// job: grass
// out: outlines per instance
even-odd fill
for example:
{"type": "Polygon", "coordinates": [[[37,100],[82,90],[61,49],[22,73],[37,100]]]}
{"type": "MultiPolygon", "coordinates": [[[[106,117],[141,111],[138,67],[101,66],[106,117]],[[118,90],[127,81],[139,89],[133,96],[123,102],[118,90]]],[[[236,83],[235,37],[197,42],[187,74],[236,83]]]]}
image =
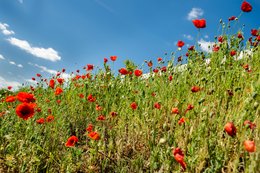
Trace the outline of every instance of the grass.
{"type": "MultiPolygon", "coordinates": [[[[128,75],[124,77],[114,74],[107,64],[90,78],[71,79],[66,83],[60,84],[56,82],[55,89],[50,88],[38,78],[39,83],[33,91],[26,87],[14,92],[6,91],[1,95],[4,99],[0,104],[1,115],[0,120],[0,172],[136,172],[239,172],[257,173],[260,169],[260,117],[259,109],[260,95],[260,51],[259,46],[252,47],[248,45],[244,47],[235,35],[225,36],[226,40],[221,44],[218,52],[206,54],[197,50],[190,51],[186,70],[178,71],[172,64],[172,58],[166,63],[161,62],[156,64],[159,69],[166,64],[167,72],[155,73],[153,77],[145,78],[128,75]],[[25,120],[18,117],[15,111],[19,101],[5,102],[6,95],[15,95],[20,91],[30,92],[36,97],[37,110],[32,118],[25,120]],[[175,159],[171,151],[177,147],[181,148],[185,155],[184,160],[188,166],[184,171],[175,159]],[[236,61],[229,53],[231,49],[235,49],[237,53],[245,49],[252,49],[252,55],[245,55],[243,59],[236,61]],[[227,122],[233,122],[237,130],[236,136],[231,137],[224,131],[224,127],[227,122]],[[99,140],[90,139],[86,130],[89,124],[93,124],[94,129],[100,136],[99,140]],[[256,145],[256,151],[251,153],[245,150],[243,143],[246,140],[253,140],[256,145]],[[65,145],[69,137],[75,135],[79,141],[72,147],[66,147],[65,145]],[[55,120],[42,124],[35,123],[40,118],[45,118],[49,115],[53,115],[55,120]],[[256,128],[252,130],[243,124],[246,119],[256,124],[256,128]],[[53,94],[58,86],[64,89],[60,95],[53,94]],[[96,98],[95,102],[90,102],[87,97],[91,94],[96,98]],[[200,90],[196,92],[191,91],[192,86],[199,86],[200,90]],[[204,64],[204,58],[211,58],[210,64],[204,64]],[[130,106],[135,101],[138,109],[133,110],[130,106]],[[172,114],[172,108],[178,108],[179,114],[172,114]],[[98,115],[104,115],[106,120],[97,120],[98,115]],[[193,110],[186,111],[189,104],[194,106],[193,110]],[[154,107],[155,102],[160,104],[160,110],[154,107]],[[242,67],[246,64],[250,65],[249,70],[242,67]],[[177,123],[183,117],[185,122],[181,124],[177,123]],[[116,112],[117,116],[112,116],[110,112],[116,112]],[[102,110],[97,110],[97,105],[101,106],[102,110]],[[172,82],[168,79],[172,75],[172,82]],[[78,96],[83,93],[83,98],[78,96]],[[226,61],[222,60],[226,57],[226,61]]],[[[135,69],[135,65],[128,60],[127,67],[128,71],[135,69]]],[[[54,76],[55,80],[60,77],[54,76]]]]}

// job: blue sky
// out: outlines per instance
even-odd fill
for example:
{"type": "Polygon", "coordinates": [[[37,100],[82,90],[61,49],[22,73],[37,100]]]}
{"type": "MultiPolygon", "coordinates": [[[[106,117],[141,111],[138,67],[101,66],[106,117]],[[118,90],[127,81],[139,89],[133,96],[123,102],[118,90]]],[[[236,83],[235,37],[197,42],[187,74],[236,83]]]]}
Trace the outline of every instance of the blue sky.
{"type": "MultiPolygon", "coordinates": [[[[161,1],[155,0],[75,0],[71,1],[67,0],[0,0],[0,88],[10,85],[16,87],[25,82],[30,83],[30,79],[36,75],[36,73],[40,73],[45,77],[49,77],[59,70],[65,67],[67,74],[79,69],[83,72],[82,67],[88,64],[93,64],[96,66],[102,66],[104,57],[108,58],[112,55],[118,56],[118,60],[114,63],[114,71],[123,66],[123,61],[127,59],[133,60],[136,64],[142,65],[146,59],[155,61],[159,57],[164,57],[165,52],[173,52],[177,51],[176,44],[177,40],[182,40],[187,44],[184,46],[196,44],[198,30],[194,27],[191,21],[194,18],[205,18],[207,22],[207,27],[201,31],[201,37],[198,39],[204,47],[214,41],[214,36],[220,35],[219,26],[219,18],[226,22],[230,16],[238,16],[241,12],[240,7],[243,0],[218,0],[214,1],[208,0],[165,0],[161,1]]],[[[260,0],[248,0],[253,7],[253,11],[242,15],[237,26],[246,25],[244,32],[248,38],[251,28],[259,28],[260,24],[260,0]]],[[[186,47],[179,54],[184,54],[186,47]]]]}

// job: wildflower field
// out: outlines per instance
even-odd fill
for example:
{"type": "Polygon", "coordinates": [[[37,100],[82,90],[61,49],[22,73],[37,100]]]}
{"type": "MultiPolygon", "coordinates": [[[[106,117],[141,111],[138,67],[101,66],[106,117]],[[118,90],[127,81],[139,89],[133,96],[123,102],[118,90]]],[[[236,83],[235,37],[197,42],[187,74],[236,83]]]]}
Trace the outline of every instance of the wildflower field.
{"type": "MultiPolygon", "coordinates": [[[[219,22],[223,29],[222,34],[217,37],[211,53],[201,52],[197,43],[184,51],[184,41],[177,42],[178,51],[182,52],[183,56],[176,57],[174,53],[159,57],[157,62],[146,61],[143,66],[136,65],[130,60],[125,62],[125,67],[118,69],[113,69],[113,64],[121,57],[113,56],[104,59],[104,68],[96,69],[95,65],[89,64],[84,67],[83,73],[76,71],[67,79],[62,78],[62,74],[67,70],[63,69],[50,79],[44,79],[40,73],[31,79],[37,81],[37,86],[26,86],[14,91],[11,86],[0,91],[0,172],[120,172],[195,172],[206,172],[210,173],[231,172],[260,173],[260,47],[260,29],[251,29],[251,38],[245,38],[242,30],[232,33],[226,34],[229,29],[242,17],[252,10],[252,6],[244,0],[241,6],[242,13],[238,18],[234,16],[219,22]],[[183,63],[186,56],[187,62],[183,63]]],[[[194,29],[198,29],[198,34],[206,25],[206,21],[203,19],[193,20],[194,29]]]]}

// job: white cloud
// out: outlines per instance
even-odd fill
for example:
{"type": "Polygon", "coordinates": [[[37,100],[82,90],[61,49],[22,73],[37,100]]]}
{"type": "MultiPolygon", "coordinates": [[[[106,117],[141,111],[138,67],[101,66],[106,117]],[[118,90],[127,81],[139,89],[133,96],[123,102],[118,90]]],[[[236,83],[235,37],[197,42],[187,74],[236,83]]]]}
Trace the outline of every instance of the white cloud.
{"type": "Polygon", "coordinates": [[[183,37],[188,40],[193,40],[193,37],[190,35],[188,35],[184,34],[183,37]]]}
{"type": "Polygon", "coordinates": [[[5,23],[0,23],[0,29],[4,35],[11,35],[15,34],[15,32],[11,30],[8,30],[9,25],[5,23]]]}
{"type": "Polygon", "coordinates": [[[5,60],[4,56],[0,54],[0,60],[5,60]]]}
{"type": "Polygon", "coordinates": [[[21,64],[17,64],[13,61],[9,61],[9,64],[14,65],[20,68],[23,68],[23,65],[21,64]]]}
{"type": "MultiPolygon", "coordinates": [[[[29,62],[28,64],[36,67],[40,69],[42,71],[40,72],[45,72],[51,74],[51,75],[55,75],[59,72],[58,71],[47,68],[47,67],[36,64],[31,63],[29,62]]],[[[71,75],[66,73],[61,73],[61,77],[65,79],[67,79],[71,77],[71,75]]]]}
{"type": "Polygon", "coordinates": [[[216,43],[212,42],[208,42],[202,39],[199,41],[198,42],[200,45],[201,50],[205,52],[212,52],[212,46],[216,43]]]}
{"type": "Polygon", "coordinates": [[[204,38],[208,39],[210,37],[207,35],[205,35],[204,38]]]}
{"type": "Polygon", "coordinates": [[[22,68],[23,68],[23,65],[22,64],[18,64],[17,67],[22,68]]]}
{"type": "Polygon", "coordinates": [[[0,76],[0,88],[8,88],[6,87],[11,86],[15,89],[16,89],[22,85],[18,82],[16,81],[11,81],[7,80],[4,78],[0,76]]]}
{"type": "Polygon", "coordinates": [[[201,8],[192,8],[192,9],[188,14],[187,19],[190,20],[196,19],[202,16],[203,16],[204,12],[201,8]]]}
{"type": "Polygon", "coordinates": [[[26,51],[26,52],[31,54],[35,56],[36,57],[48,60],[55,62],[56,61],[61,60],[61,57],[59,56],[57,51],[52,48],[48,48],[34,47],[29,44],[26,40],[22,40],[12,37],[7,39],[11,44],[20,48],[21,49],[26,51]]]}
{"type": "Polygon", "coordinates": [[[8,62],[12,65],[16,65],[16,63],[14,61],[10,61],[8,62]]]}
{"type": "Polygon", "coordinates": [[[18,2],[22,4],[23,2],[23,0],[18,0],[18,2]]]}

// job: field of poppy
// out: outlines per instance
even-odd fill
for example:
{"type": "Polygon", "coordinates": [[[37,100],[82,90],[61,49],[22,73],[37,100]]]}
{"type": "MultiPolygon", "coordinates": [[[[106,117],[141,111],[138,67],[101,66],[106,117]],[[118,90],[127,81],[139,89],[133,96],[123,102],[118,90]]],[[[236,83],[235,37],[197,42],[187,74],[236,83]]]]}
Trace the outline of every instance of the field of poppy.
{"type": "MultiPolygon", "coordinates": [[[[14,91],[11,86],[0,91],[0,172],[148,172],[240,172],[255,173],[260,172],[260,65],[260,32],[257,28],[251,30],[251,38],[245,39],[242,31],[227,35],[225,31],[230,28],[223,28],[223,34],[217,37],[211,53],[201,52],[198,45],[190,46],[183,56],[176,57],[172,54],[164,58],[159,57],[157,62],[145,61],[146,67],[138,67],[132,61],[126,61],[125,66],[119,69],[112,69],[111,63],[116,63],[118,56],[113,56],[104,59],[104,67],[94,74],[95,65],[89,64],[84,67],[84,73],[75,72],[70,78],[64,80],[61,76],[67,70],[63,69],[50,79],[44,79],[40,73],[31,79],[38,82],[36,86],[27,86],[14,91]],[[185,55],[187,59],[187,64],[181,65],[185,55]],[[148,68],[149,73],[144,73],[145,68],[148,68]],[[175,57],[179,63],[174,64],[175,57]]],[[[206,19],[193,20],[194,29],[200,30],[206,27],[206,19]]],[[[253,7],[245,1],[241,4],[242,16],[251,11],[253,7]]],[[[240,19],[232,15],[226,22],[231,25],[240,19]]],[[[177,44],[179,51],[184,51],[184,42],[180,40],[177,44]]],[[[220,25],[226,25],[221,20],[220,25]]]]}

